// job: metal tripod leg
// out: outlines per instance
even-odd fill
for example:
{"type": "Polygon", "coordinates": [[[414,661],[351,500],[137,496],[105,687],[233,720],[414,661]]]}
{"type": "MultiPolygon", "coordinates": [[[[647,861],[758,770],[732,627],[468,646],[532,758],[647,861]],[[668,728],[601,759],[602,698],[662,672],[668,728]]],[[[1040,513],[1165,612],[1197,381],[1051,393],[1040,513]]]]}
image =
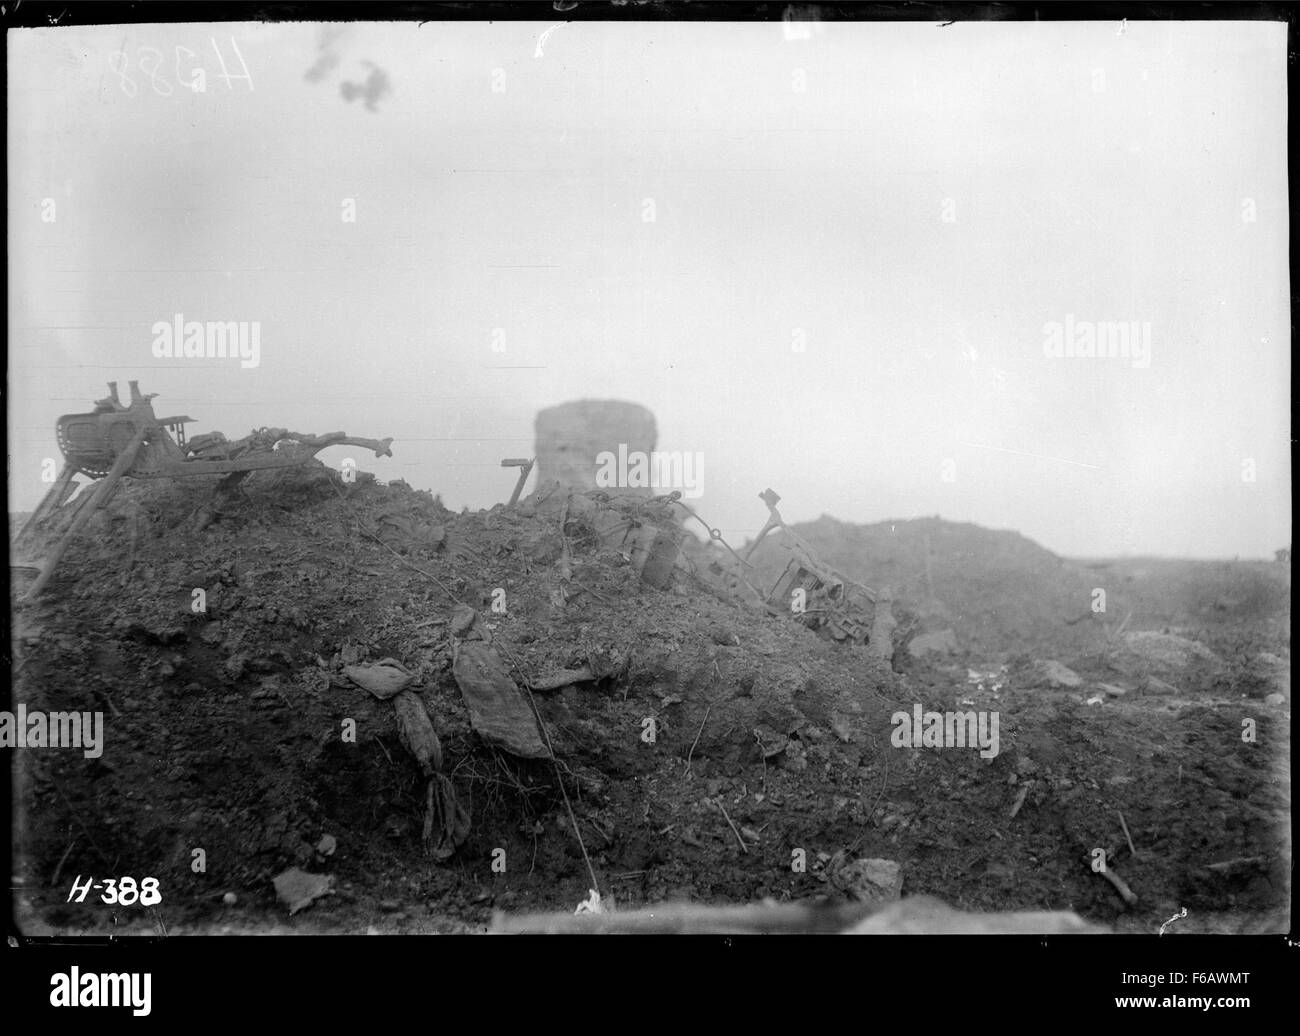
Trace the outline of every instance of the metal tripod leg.
{"type": "Polygon", "coordinates": [[[21,540],[23,536],[50,512],[65,503],[68,489],[78,469],[70,464],[65,464],[57,480],[51,487],[17,533],[15,542],[21,540]]]}
{"type": "Polygon", "coordinates": [[[40,575],[24,598],[25,602],[33,599],[41,593],[49,581],[60,559],[74,537],[109,497],[123,474],[131,468],[150,429],[147,425],[139,428],[105,477],[96,487],[87,505],[80,510],[63,536],[58,542],[42,565],[40,575]]]}

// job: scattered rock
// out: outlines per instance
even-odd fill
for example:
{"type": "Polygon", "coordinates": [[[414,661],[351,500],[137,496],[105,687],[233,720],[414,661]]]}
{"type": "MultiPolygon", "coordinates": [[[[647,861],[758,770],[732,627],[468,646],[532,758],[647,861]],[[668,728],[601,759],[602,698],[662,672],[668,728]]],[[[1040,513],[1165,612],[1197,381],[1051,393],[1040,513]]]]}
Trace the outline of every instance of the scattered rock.
{"type": "Polygon", "coordinates": [[[334,893],[334,876],[310,874],[294,866],[272,879],[279,900],[287,906],[291,916],[315,902],[320,898],[334,893]]]}
{"type": "Polygon", "coordinates": [[[786,735],[779,733],[764,725],[760,725],[753,731],[765,759],[775,757],[787,749],[788,741],[786,735]]]}
{"type": "Polygon", "coordinates": [[[1122,669],[1133,677],[1154,677],[1170,684],[1197,690],[1207,689],[1227,671],[1223,660],[1203,644],[1174,634],[1148,631],[1127,633],[1124,637],[1124,648],[1116,660],[1122,669]]]}
{"type": "Polygon", "coordinates": [[[449,631],[452,636],[460,637],[469,633],[477,623],[478,617],[476,610],[465,605],[456,605],[449,626],[449,631]]]}
{"type": "Polygon", "coordinates": [[[900,864],[890,859],[867,858],[842,863],[838,866],[832,861],[828,876],[832,886],[857,902],[883,904],[895,901],[900,897],[903,880],[900,864]]]}
{"type": "Polygon", "coordinates": [[[1102,683],[1095,686],[1108,697],[1121,697],[1129,693],[1128,689],[1124,687],[1116,685],[1102,683]]]}
{"type": "Polygon", "coordinates": [[[1284,704],[1286,698],[1280,693],[1273,693],[1266,696],[1264,699],[1265,704],[1273,706],[1279,706],[1284,704]]]}

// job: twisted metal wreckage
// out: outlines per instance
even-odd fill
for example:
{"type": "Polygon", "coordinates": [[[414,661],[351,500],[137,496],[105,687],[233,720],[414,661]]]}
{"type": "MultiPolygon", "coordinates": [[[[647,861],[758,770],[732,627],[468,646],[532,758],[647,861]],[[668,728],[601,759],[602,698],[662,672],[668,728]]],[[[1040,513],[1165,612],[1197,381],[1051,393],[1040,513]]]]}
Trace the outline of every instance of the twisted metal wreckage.
{"type": "Polygon", "coordinates": [[[253,471],[289,468],[304,465],[321,450],[334,445],[356,445],[373,451],[376,456],[391,456],[391,438],[380,440],[351,437],[341,431],[315,437],[279,428],[263,428],[233,442],[217,431],[186,440],[185,425],[195,420],[187,416],[157,417],[151,404],[157,393],[141,395],[136,381],[130,381],[130,404],[122,405],[115,382],[109,382],[109,396],[95,402],[93,412],[60,416],[56,426],[57,443],[66,462],[58,478],[19,531],[16,542],[70,498],[78,473],[99,481],[79,505],[73,521],[40,564],[15,563],[14,567],[34,569],[39,575],[24,599],[34,599],[44,590],[69,544],[114,492],[121,478],[172,478],[218,474],[226,475],[219,488],[228,490],[253,471]]]}

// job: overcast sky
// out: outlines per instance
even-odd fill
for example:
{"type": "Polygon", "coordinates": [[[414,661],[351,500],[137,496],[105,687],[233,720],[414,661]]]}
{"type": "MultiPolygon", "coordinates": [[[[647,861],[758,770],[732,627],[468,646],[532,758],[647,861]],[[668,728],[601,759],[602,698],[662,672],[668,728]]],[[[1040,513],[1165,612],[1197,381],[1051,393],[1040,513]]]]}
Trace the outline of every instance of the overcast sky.
{"type": "Polygon", "coordinates": [[[185,413],[235,439],[262,425],[396,439],[393,458],[360,466],[438,492],[450,507],[487,507],[508,497],[515,475],[499,459],[530,454],[537,409],[579,397],[634,400],[657,414],[660,450],[703,454],[704,495],[692,503],[735,544],[763,525],[762,489],[776,488],[789,521],[829,514],[852,523],[930,515],[1020,531],[1062,555],[1267,556],[1290,541],[1290,388],[1285,26],[1271,23],[833,24],[796,34],[779,24],[424,23],[166,25],[9,31],[9,507],[34,507],[59,414],[89,410],[109,380],[139,379],[161,416],[185,413]],[[152,325],[174,316],[261,323],[261,362],[154,358],[152,325]],[[1045,326],[1068,321],[1149,324],[1150,360],[1047,356],[1045,326]],[[206,91],[184,88],[200,67],[206,91]]]}

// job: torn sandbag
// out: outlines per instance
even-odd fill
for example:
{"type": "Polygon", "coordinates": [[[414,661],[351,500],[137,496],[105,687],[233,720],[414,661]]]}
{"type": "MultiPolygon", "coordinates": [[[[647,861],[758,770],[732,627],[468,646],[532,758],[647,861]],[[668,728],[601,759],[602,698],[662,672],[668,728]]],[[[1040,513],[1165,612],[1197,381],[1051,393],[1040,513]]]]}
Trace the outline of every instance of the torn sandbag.
{"type": "Polygon", "coordinates": [[[526,758],[545,758],[550,754],[541,738],[534,714],[509,673],[502,658],[485,640],[468,638],[482,635],[475,627],[477,617],[466,626],[462,612],[453,621],[453,629],[459,630],[459,637],[454,641],[453,674],[469,709],[471,725],[487,743],[526,758]]]}
{"type": "Polygon", "coordinates": [[[402,744],[418,762],[424,775],[429,776],[442,770],[442,752],[441,745],[424,705],[420,698],[410,690],[402,690],[393,700],[399,731],[399,738],[402,744]]]}
{"type": "Polygon", "coordinates": [[[404,690],[414,682],[415,677],[400,663],[390,658],[386,658],[377,663],[364,665],[349,665],[344,667],[344,674],[353,682],[382,700],[390,699],[404,690]]]}
{"type": "Polygon", "coordinates": [[[441,744],[427,710],[421,698],[410,690],[403,690],[392,699],[398,724],[400,742],[416,760],[427,780],[426,791],[427,799],[422,839],[436,860],[442,861],[451,857],[468,836],[470,829],[470,817],[458,800],[450,780],[441,772],[443,761],[441,744]]]}
{"type": "Polygon", "coordinates": [[[423,833],[423,841],[436,861],[442,861],[451,857],[468,836],[470,831],[470,816],[458,800],[449,779],[441,773],[435,773],[429,779],[427,786],[427,802],[423,833]]]}

